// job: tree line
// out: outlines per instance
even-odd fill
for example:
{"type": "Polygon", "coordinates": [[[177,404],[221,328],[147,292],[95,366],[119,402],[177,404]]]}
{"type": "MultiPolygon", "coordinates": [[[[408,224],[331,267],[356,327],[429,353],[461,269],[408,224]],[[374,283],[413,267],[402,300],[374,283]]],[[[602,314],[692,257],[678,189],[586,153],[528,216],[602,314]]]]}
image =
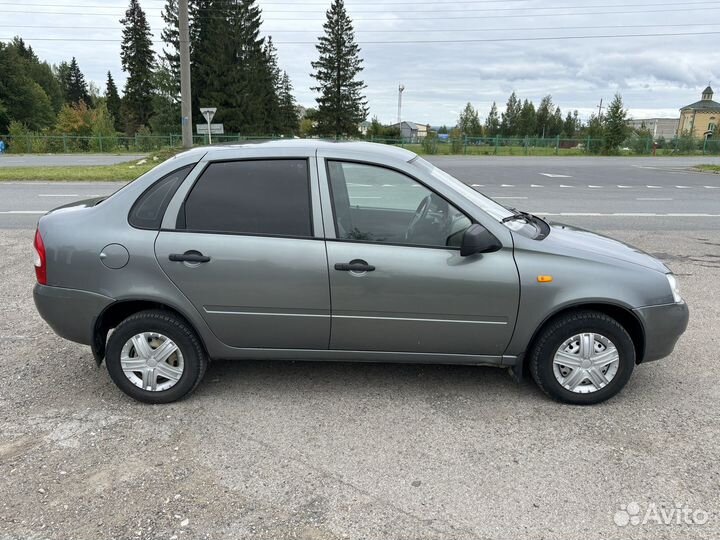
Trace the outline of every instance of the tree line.
{"type": "MultiPolygon", "coordinates": [[[[112,74],[108,71],[105,93],[86,81],[76,59],[53,66],[43,61],[18,37],[9,43],[0,44],[0,133],[25,131],[85,135],[113,133],[172,134],[180,132],[180,77],[178,11],[177,0],[167,0],[161,15],[165,23],[161,36],[164,45],[161,53],[156,55],[153,49],[151,29],[138,0],[129,0],[129,6],[120,22],[123,28],[120,59],[127,78],[121,95],[112,74]]],[[[296,102],[290,77],[279,66],[277,51],[270,36],[261,38],[262,12],[255,0],[189,0],[193,117],[200,120],[200,107],[218,107],[214,122],[224,123],[226,132],[250,135],[294,135],[300,132],[300,110],[296,102]]],[[[326,14],[326,21],[317,44],[318,58],[312,65],[318,107],[311,111],[310,124],[305,126],[305,134],[354,136],[367,116],[367,102],[363,92],[365,85],[358,77],[363,68],[351,21],[342,0],[333,0],[326,14]]]]}

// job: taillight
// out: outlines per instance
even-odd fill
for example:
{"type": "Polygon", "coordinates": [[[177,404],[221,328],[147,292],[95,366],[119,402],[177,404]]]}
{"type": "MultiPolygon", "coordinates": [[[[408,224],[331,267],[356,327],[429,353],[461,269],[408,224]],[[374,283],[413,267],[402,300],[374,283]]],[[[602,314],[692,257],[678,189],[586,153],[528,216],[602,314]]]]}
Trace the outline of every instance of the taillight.
{"type": "Polygon", "coordinates": [[[47,276],[46,253],[44,244],[39,230],[36,231],[33,247],[34,249],[34,263],[37,281],[39,284],[46,285],[47,283],[47,276]]]}

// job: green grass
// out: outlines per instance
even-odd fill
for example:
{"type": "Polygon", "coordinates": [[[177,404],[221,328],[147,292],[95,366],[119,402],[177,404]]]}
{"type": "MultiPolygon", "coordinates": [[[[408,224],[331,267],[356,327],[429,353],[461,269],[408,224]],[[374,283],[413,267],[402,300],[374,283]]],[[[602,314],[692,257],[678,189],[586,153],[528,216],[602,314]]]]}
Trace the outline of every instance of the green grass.
{"type": "Polygon", "coordinates": [[[165,150],[146,157],[146,163],[139,165],[137,160],[106,166],[50,166],[28,167],[0,167],[0,181],[122,181],[127,182],[137,178],[175,154],[178,150],[165,150]]]}
{"type": "Polygon", "coordinates": [[[712,172],[718,174],[720,174],[720,165],[701,164],[693,168],[706,172],[712,172]]]}

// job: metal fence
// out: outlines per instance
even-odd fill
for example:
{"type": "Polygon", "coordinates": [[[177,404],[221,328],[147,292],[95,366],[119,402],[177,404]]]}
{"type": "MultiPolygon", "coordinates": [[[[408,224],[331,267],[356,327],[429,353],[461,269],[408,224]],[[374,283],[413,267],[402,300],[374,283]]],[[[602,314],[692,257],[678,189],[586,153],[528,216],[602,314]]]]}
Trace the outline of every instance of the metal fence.
{"type": "MultiPolygon", "coordinates": [[[[467,137],[451,138],[433,136],[422,139],[393,139],[369,137],[364,140],[407,148],[421,154],[456,155],[599,155],[608,153],[604,139],[586,137],[580,138],[541,138],[467,137]]],[[[113,152],[143,153],[181,146],[181,135],[137,135],[130,137],[117,135],[99,136],[87,136],[24,134],[14,136],[0,135],[7,145],[7,151],[11,153],[58,153],[113,152]]],[[[694,139],[686,137],[656,141],[650,138],[631,137],[612,153],[624,155],[720,155],[720,139],[694,139]]],[[[276,136],[217,135],[212,137],[212,143],[225,143],[283,138],[276,136]]],[[[208,145],[208,136],[196,134],[193,139],[195,145],[208,145]]]]}

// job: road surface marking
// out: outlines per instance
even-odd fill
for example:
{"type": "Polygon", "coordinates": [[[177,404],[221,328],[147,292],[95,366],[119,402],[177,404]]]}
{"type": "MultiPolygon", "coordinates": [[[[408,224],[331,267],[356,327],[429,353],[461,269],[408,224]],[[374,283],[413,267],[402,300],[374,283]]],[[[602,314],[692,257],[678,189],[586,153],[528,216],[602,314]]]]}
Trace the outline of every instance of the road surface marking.
{"type": "Polygon", "coordinates": [[[563,188],[571,188],[574,186],[566,185],[562,185],[562,184],[558,187],[563,188]]]}
{"type": "Polygon", "coordinates": [[[625,189],[632,188],[632,186],[626,185],[617,185],[618,188],[625,189]]]}
{"type": "Polygon", "coordinates": [[[471,184],[471,187],[485,187],[485,185],[479,184],[471,184]]]}
{"type": "Polygon", "coordinates": [[[677,187],[675,188],[682,189],[690,189],[690,186],[684,186],[684,185],[682,186],[678,185],[674,187],[677,187]]]}
{"type": "Polygon", "coordinates": [[[498,197],[494,197],[494,199],[528,199],[528,197],[518,196],[502,196],[498,197]]]}
{"type": "Polygon", "coordinates": [[[531,184],[530,187],[533,188],[542,188],[545,186],[541,185],[531,184]]]}
{"type": "Polygon", "coordinates": [[[10,211],[0,211],[0,214],[44,214],[50,211],[48,210],[12,210],[10,211]]]}
{"type": "Polygon", "coordinates": [[[572,178],[572,176],[568,175],[559,174],[545,173],[538,173],[538,174],[551,178],[572,178]]]}
{"type": "Polygon", "coordinates": [[[603,187],[602,186],[594,185],[588,185],[588,188],[594,189],[598,189],[603,187]]]}
{"type": "Polygon", "coordinates": [[[674,199],[670,198],[656,198],[649,197],[645,198],[636,198],[636,200],[641,201],[671,201],[674,199]]]}
{"type": "Polygon", "coordinates": [[[660,186],[652,185],[648,185],[645,187],[652,189],[662,189],[662,187],[660,186]]]}
{"type": "Polygon", "coordinates": [[[500,188],[501,187],[504,187],[502,188],[509,187],[516,187],[513,185],[505,184],[501,184],[500,188]]]}
{"type": "Polygon", "coordinates": [[[720,187],[720,186],[706,186],[708,185],[704,186],[705,188],[710,189],[719,189],[720,187]]]}

